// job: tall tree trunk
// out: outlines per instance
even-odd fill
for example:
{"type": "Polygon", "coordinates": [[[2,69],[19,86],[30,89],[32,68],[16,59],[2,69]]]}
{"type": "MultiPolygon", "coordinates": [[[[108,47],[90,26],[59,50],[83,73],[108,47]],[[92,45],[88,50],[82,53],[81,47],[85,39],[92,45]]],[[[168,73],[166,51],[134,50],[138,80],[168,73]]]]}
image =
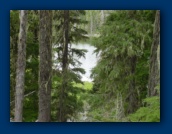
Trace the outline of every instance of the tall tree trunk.
{"type": "Polygon", "coordinates": [[[52,59],[52,46],[51,42],[52,32],[52,11],[48,10],[40,10],[40,36],[39,43],[40,41],[39,52],[40,59],[39,68],[39,107],[38,122],[49,122],[50,120],[50,115],[51,97],[51,83],[52,59]]]}
{"type": "Polygon", "coordinates": [[[153,96],[157,95],[157,90],[155,89],[156,87],[160,82],[160,76],[158,64],[161,62],[157,60],[160,58],[157,58],[157,53],[158,47],[160,44],[160,11],[157,10],[156,13],[155,17],[154,30],[153,37],[153,41],[151,49],[150,65],[149,79],[148,86],[148,94],[149,96],[153,96]]]}
{"type": "Polygon", "coordinates": [[[26,59],[26,34],[27,18],[27,10],[21,10],[20,13],[20,25],[19,38],[18,51],[17,64],[16,81],[16,86],[15,103],[15,122],[22,122],[23,108],[24,89],[25,75],[26,59]]]}
{"type": "Polygon", "coordinates": [[[90,33],[92,36],[93,32],[93,14],[91,9],[90,14],[90,33]]]}
{"type": "Polygon", "coordinates": [[[69,10],[64,10],[64,27],[63,31],[64,29],[63,37],[64,41],[62,42],[64,43],[63,48],[62,66],[62,86],[60,94],[60,100],[59,105],[60,103],[59,110],[59,121],[62,122],[66,122],[67,120],[65,109],[65,92],[67,88],[67,80],[68,64],[68,48],[69,32],[69,10]]]}
{"type": "Polygon", "coordinates": [[[130,72],[131,78],[129,88],[128,104],[127,112],[128,114],[132,113],[136,110],[137,106],[137,95],[135,85],[135,78],[134,78],[136,66],[137,59],[136,56],[132,56],[134,57],[131,57],[130,61],[131,65],[131,74],[130,72]]]}
{"type": "Polygon", "coordinates": [[[104,10],[101,10],[101,26],[104,22],[105,18],[104,10]]]}

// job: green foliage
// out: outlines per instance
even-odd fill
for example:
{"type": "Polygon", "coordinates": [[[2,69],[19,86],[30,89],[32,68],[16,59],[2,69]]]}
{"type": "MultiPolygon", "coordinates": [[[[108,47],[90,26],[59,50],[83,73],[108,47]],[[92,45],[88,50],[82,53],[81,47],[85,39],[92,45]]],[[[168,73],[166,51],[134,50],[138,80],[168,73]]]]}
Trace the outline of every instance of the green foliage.
{"type": "Polygon", "coordinates": [[[38,85],[38,81],[39,63],[38,57],[39,53],[39,45],[38,38],[39,22],[38,18],[39,18],[37,10],[32,10],[28,12],[28,25],[26,45],[26,62],[25,81],[25,94],[27,94],[33,91],[37,91],[35,93],[28,96],[24,99],[24,103],[23,114],[24,121],[28,122],[29,121],[33,122],[37,120],[38,116],[38,97],[37,95],[39,86],[38,85]]]}
{"type": "Polygon", "coordinates": [[[129,119],[133,122],[160,122],[160,98],[157,96],[153,96],[155,97],[149,97],[143,100],[143,103],[147,105],[142,107],[141,107],[134,113],[128,116],[129,119]]]}
{"type": "MultiPolygon", "coordinates": [[[[93,39],[93,43],[96,48],[95,53],[97,53],[100,57],[96,67],[92,71],[92,78],[94,79],[94,83],[93,90],[95,94],[102,94],[104,97],[104,99],[99,99],[99,101],[105,101],[106,104],[109,100],[118,97],[115,95],[119,92],[123,93],[122,94],[123,102],[123,106],[125,109],[125,114],[128,114],[128,112],[131,112],[138,108],[141,104],[142,100],[146,97],[149,71],[149,62],[150,52],[152,40],[153,27],[155,11],[141,11],[139,10],[129,11],[114,11],[108,16],[106,21],[103,25],[100,30],[100,37],[93,39]]],[[[92,107],[95,108],[93,104],[92,107]]]]}
{"type": "Polygon", "coordinates": [[[86,25],[84,25],[84,29],[89,32],[87,33],[90,34],[94,34],[99,33],[99,31],[102,25],[106,19],[107,16],[112,12],[114,11],[110,10],[103,10],[104,13],[103,21],[101,18],[101,12],[102,10],[86,10],[86,14],[84,19],[88,21],[88,24],[86,25]]]}
{"type": "Polygon", "coordinates": [[[84,90],[88,90],[88,91],[92,90],[93,84],[90,82],[84,81],[86,82],[83,82],[83,84],[78,83],[80,84],[74,83],[73,85],[74,87],[78,87],[84,89],[84,90]]]}
{"type": "MultiPolygon", "coordinates": [[[[67,89],[65,93],[65,112],[67,118],[75,118],[78,112],[83,110],[83,102],[82,97],[84,93],[84,91],[82,87],[80,87],[81,83],[72,82],[68,81],[68,84],[67,89]]],[[[60,89],[62,85],[61,82],[62,80],[60,76],[54,75],[52,82],[53,81],[52,97],[52,110],[51,108],[52,114],[52,121],[56,121],[57,119],[58,112],[59,106],[59,98],[58,100],[60,93],[60,89]]],[[[88,87],[84,87],[84,89],[86,88],[88,87]]]]}
{"type": "Polygon", "coordinates": [[[92,107],[89,110],[87,117],[88,115],[88,121],[97,122],[115,122],[116,120],[116,111],[115,102],[114,104],[115,100],[115,99],[111,97],[109,99],[104,97],[106,96],[102,94],[88,94],[87,96],[87,100],[89,104],[92,107]]]}
{"type": "Polygon", "coordinates": [[[53,120],[55,120],[55,117],[58,118],[58,115],[59,109],[65,109],[64,116],[65,114],[65,118],[73,118],[76,114],[78,111],[82,111],[83,102],[81,100],[80,94],[84,91],[81,87],[73,86],[73,83],[82,84],[81,77],[82,74],[85,74],[85,70],[81,68],[80,67],[81,63],[78,60],[79,58],[84,57],[87,50],[83,49],[80,49],[72,48],[72,43],[77,43],[88,38],[86,36],[87,32],[81,28],[81,25],[85,24],[88,22],[84,20],[81,18],[85,15],[85,11],[81,10],[70,10],[69,13],[69,26],[68,31],[69,35],[68,42],[68,53],[67,55],[68,59],[68,63],[65,63],[68,65],[68,69],[65,73],[66,78],[65,79],[63,78],[64,74],[64,70],[60,70],[62,69],[62,64],[64,45],[64,28],[64,10],[56,10],[58,11],[54,11],[53,29],[54,59],[53,58],[54,65],[53,65],[55,72],[59,72],[54,75],[53,73],[53,86],[54,88],[52,92],[53,98],[52,106],[56,105],[52,112],[53,114],[53,120]],[[64,91],[63,84],[65,80],[66,82],[65,89],[64,93],[63,100],[60,100],[62,92],[63,89],[64,91]],[[61,108],[60,106],[61,102],[63,106],[61,108]]]}
{"type": "Polygon", "coordinates": [[[38,117],[38,101],[37,92],[34,93],[30,96],[25,97],[24,102],[24,106],[23,110],[24,108],[23,115],[23,121],[26,122],[35,122],[38,117]]]}
{"type": "MultiPolygon", "coordinates": [[[[149,63],[153,33],[153,26],[155,14],[155,11],[145,10],[134,10],[104,11],[105,17],[103,24],[101,21],[101,11],[97,10],[91,10],[87,11],[83,10],[69,10],[70,19],[69,26],[68,64],[68,69],[65,73],[67,82],[66,89],[64,95],[64,105],[66,118],[74,119],[78,119],[78,113],[85,111],[85,105],[89,105],[90,108],[86,109],[88,117],[86,121],[105,122],[131,121],[132,122],[160,122],[160,96],[148,97],[146,99],[149,73],[149,63]],[[85,74],[85,70],[79,66],[82,64],[78,59],[84,57],[87,50],[72,48],[72,45],[82,41],[88,41],[89,34],[95,34],[99,36],[91,37],[91,42],[94,47],[96,47],[95,53],[98,55],[99,59],[96,66],[92,70],[91,78],[93,78],[93,82],[83,82],[81,79],[81,75],[85,74]],[[137,109],[134,113],[129,114],[127,109],[137,109]]],[[[25,87],[25,94],[35,91],[34,93],[24,98],[23,120],[26,122],[34,122],[38,116],[38,78],[39,72],[38,68],[39,64],[38,56],[39,54],[39,43],[38,39],[39,27],[39,21],[38,10],[32,10],[28,12],[27,45],[26,49],[27,53],[26,58],[25,87]]],[[[52,42],[53,46],[53,61],[51,103],[51,121],[58,121],[58,116],[61,90],[63,81],[62,63],[64,44],[63,26],[64,24],[64,10],[53,11],[53,38],[52,42]]],[[[10,100],[14,101],[15,78],[18,36],[19,28],[19,12],[17,11],[10,11],[10,100]]],[[[156,85],[159,95],[160,93],[160,85],[156,85]]],[[[13,102],[11,108],[11,118],[13,115],[13,102]]]]}
{"type": "MultiPolygon", "coordinates": [[[[25,94],[27,94],[33,91],[38,91],[38,67],[39,63],[38,58],[39,49],[38,38],[38,31],[39,27],[38,22],[38,12],[37,10],[31,11],[28,11],[28,21],[26,47],[26,52],[27,50],[26,57],[26,62],[25,81],[25,94]]],[[[10,81],[11,101],[14,100],[15,77],[16,67],[15,69],[16,64],[17,50],[18,47],[17,47],[19,28],[19,11],[17,10],[13,10],[11,11],[10,12],[10,57],[10,77],[11,75],[10,81]]],[[[24,121],[34,121],[37,119],[38,111],[38,98],[37,94],[32,94],[25,99],[24,100],[23,117],[24,121]]]]}
{"type": "MultiPolygon", "coordinates": [[[[10,101],[13,101],[14,99],[15,84],[16,70],[17,55],[17,51],[18,47],[17,44],[18,44],[17,40],[18,42],[19,25],[19,14],[18,10],[14,10],[16,11],[10,11],[10,101]]],[[[12,106],[11,108],[12,110],[14,106],[12,106]]]]}
{"type": "MultiPolygon", "coordinates": [[[[81,28],[81,24],[82,25],[87,23],[87,21],[83,19],[84,14],[85,16],[85,11],[83,10],[70,10],[69,13],[69,17],[70,15],[69,20],[70,20],[69,25],[70,28],[69,33],[69,41],[68,39],[69,44],[76,43],[80,42],[78,41],[86,40],[87,38],[87,36],[84,36],[88,33],[83,29],[81,28]]],[[[63,44],[63,28],[64,20],[63,16],[64,14],[64,10],[56,10],[55,12],[54,10],[53,25],[53,42],[56,44],[63,44]]]]}

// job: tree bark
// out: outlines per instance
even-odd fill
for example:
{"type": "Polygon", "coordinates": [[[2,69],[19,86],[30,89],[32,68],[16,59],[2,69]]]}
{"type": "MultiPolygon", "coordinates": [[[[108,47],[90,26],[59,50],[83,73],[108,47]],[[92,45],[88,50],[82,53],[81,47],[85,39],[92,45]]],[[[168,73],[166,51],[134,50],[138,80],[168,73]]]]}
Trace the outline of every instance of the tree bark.
{"type": "Polygon", "coordinates": [[[101,26],[104,22],[105,18],[104,10],[101,10],[101,26]]]}
{"type": "Polygon", "coordinates": [[[16,89],[15,100],[15,122],[22,122],[23,108],[24,89],[25,75],[26,59],[26,34],[27,18],[27,10],[21,10],[20,13],[20,28],[19,35],[18,52],[17,63],[16,80],[16,89]]]}
{"type": "Polygon", "coordinates": [[[158,52],[159,50],[158,49],[160,45],[160,11],[157,10],[156,13],[155,17],[154,30],[153,37],[153,41],[151,49],[150,64],[149,80],[148,85],[148,96],[154,96],[158,94],[157,90],[155,89],[156,87],[160,82],[160,78],[159,65],[160,61],[158,61],[159,57],[158,59],[159,56],[157,56],[159,52],[158,52]]]}
{"type": "Polygon", "coordinates": [[[59,105],[60,103],[59,110],[59,121],[62,122],[66,122],[67,120],[65,109],[65,105],[66,105],[64,101],[65,101],[65,92],[67,88],[67,80],[68,64],[68,45],[69,41],[68,43],[69,39],[69,10],[64,10],[64,24],[63,41],[64,45],[63,46],[63,50],[62,65],[62,86],[60,94],[60,100],[59,105]]]}
{"type": "Polygon", "coordinates": [[[50,120],[50,115],[51,97],[51,80],[52,62],[52,46],[51,42],[52,32],[52,11],[48,10],[40,10],[40,36],[39,43],[40,41],[39,52],[39,57],[40,55],[39,61],[40,59],[39,68],[39,109],[38,118],[38,122],[49,122],[50,120]]]}
{"type": "Polygon", "coordinates": [[[130,72],[131,78],[129,88],[128,104],[127,113],[129,114],[134,112],[137,108],[137,95],[135,85],[135,79],[134,77],[136,68],[136,64],[137,60],[136,56],[134,56],[130,58],[131,68],[131,74],[130,72]]]}
{"type": "Polygon", "coordinates": [[[91,10],[90,12],[90,33],[92,36],[93,32],[93,14],[91,10]]]}

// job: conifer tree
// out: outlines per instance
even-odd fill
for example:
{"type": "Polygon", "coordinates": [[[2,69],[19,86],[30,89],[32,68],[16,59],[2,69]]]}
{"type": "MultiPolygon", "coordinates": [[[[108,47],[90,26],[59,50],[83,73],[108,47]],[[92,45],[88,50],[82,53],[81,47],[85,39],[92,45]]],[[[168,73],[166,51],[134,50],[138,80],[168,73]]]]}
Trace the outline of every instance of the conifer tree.
{"type": "Polygon", "coordinates": [[[59,99],[58,104],[58,108],[57,117],[60,122],[66,122],[68,117],[69,119],[75,113],[77,105],[76,90],[80,91],[72,86],[72,82],[77,82],[82,83],[80,74],[78,73],[85,73],[85,71],[79,67],[76,67],[79,62],[78,60],[74,58],[74,55],[80,57],[84,56],[86,51],[87,50],[81,50],[74,48],[72,48],[72,43],[76,43],[81,40],[86,38],[85,33],[86,35],[86,31],[85,31],[77,25],[79,25],[87,22],[79,18],[80,16],[85,14],[85,11],[79,10],[75,10],[71,11],[67,10],[62,10],[58,11],[55,11],[54,16],[54,18],[58,18],[54,20],[55,25],[54,28],[56,32],[54,34],[54,40],[56,44],[54,46],[56,50],[55,50],[58,54],[58,58],[61,68],[61,76],[60,74],[61,80],[61,85],[58,86],[58,91],[59,89],[58,95],[59,99]],[[72,94],[72,96],[70,95],[68,94],[72,94]]]}

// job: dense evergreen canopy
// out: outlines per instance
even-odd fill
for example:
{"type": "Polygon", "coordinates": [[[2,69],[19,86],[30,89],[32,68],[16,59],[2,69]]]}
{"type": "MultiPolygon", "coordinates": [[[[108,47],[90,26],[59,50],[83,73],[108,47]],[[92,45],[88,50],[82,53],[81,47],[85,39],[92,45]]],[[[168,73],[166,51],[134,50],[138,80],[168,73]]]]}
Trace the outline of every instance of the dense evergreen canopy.
{"type": "Polygon", "coordinates": [[[10,100],[10,109],[11,107],[10,117],[17,122],[68,122],[66,121],[83,122],[160,122],[160,29],[160,14],[158,10],[76,10],[28,10],[26,16],[23,16],[27,18],[22,20],[22,10],[12,10],[10,13],[10,100]],[[88,43],[96,48],[94,52],[97,56],[98,60],[96,66],[91,71],[92,82],[82,81],[82,76],[87,72],[81,66],[80,58],[84,58],[88,50],[84,49],[74,48],[72,44],[84,43],[88,43]],[[25,50],[22,46],[22,42],[26,48],[26,55],[22,60],[18,60],[23,56],[20,50],[25,50]],[[24,77],[19,77],[24,70],[24,77]],[[26,38],[22,32],[25,28],[26,38]],[[27,24],[22,26],[23,21],[27,24]],[[20,110],[21,119],[18,115],[20,110]],[[26,40],[20,40],[21,37],[26,40]],[[26,66],[21,66],[26,63],[26,66]],[[24,81],[24,86],[21,85],[24,81]]]}

